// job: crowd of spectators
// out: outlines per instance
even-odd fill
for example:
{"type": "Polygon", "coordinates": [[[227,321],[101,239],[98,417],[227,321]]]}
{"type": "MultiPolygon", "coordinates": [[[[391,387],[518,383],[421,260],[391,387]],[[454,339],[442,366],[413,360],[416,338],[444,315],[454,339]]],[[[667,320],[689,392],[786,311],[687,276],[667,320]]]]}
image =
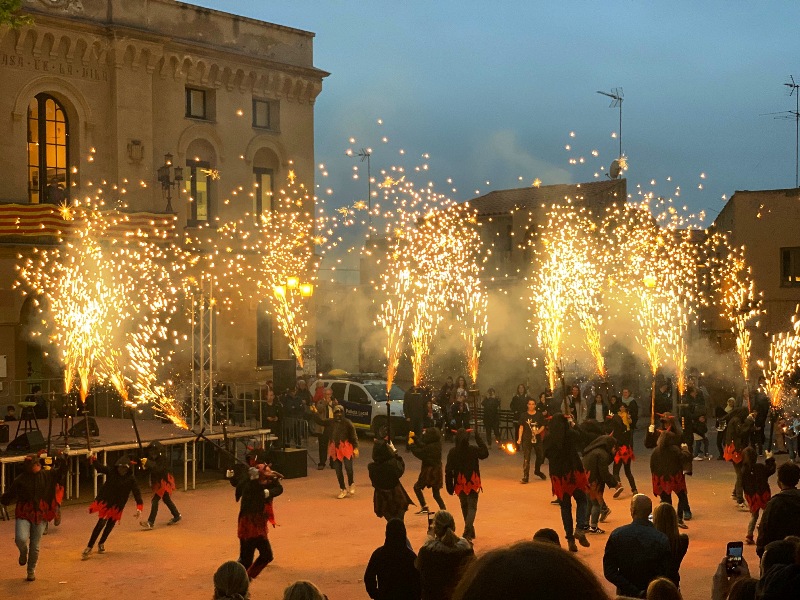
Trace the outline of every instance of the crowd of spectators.
{"type": "MultiPolygon", "coordinates": [[[[558,534],[553,529],[541,529],[535,533],[532,540],[489,551],[476,558],[471,541],[457,535],[454,517],[445,510],[438,511],[432,519],[428,537],[416,554],[411,547],[403,521],[394,518],[387,523],[385,543],[374,551],[364,572],[364,586],[370,598],[380,600],[519,600],[545,597],[550,600],[610,600],[614,598],[645,598],[649,600],[681,600],[679,569],[689,545],[688,537],[678,531],[675,508],[665,502],[654,507],[649,497],[638,493],[631,500],[631,522],[614,530],[608,538],[603,561],[603,575],[616,586],[616,596],[608,594],[597,575],[573,553],[563,548],[558,534]]],[[[759,535],[763,548],[758,573],[753,572],[744,557],[739,565],[731,567],[728,557],[722,557],[711,580],[711,600],[782,600],[799,597],[800,579],[800,511],[790,511],[799,496],[800,466],[787,462],[778,472],[780,491],[767,506],[759,535]]],[[[249,583],[245,569],[238,562],[226,562],[214,575],[214,600],[247,600],[249,583]]],[[[326,597],[313,583],[299,580],[285,589],[283,600],[320,600],[326,597]]]]}

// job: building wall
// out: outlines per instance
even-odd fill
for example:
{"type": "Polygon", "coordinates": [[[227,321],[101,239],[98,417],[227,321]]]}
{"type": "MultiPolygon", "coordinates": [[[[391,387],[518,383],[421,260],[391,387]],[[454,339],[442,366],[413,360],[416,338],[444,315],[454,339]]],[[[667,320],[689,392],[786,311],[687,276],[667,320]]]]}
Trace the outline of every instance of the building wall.
{"type": "Polygon", "coordinates": [[[760,318],[759,335],[754,335],[753,348],[753,359],[767,358],[769,336],[790,329],[789,321],[800,301],[800,287],[782,287],[781,282],[780,249],[788,247],[800,247],[800,189],[782,190],[738,191],[733,195],[714,222],[714,228],[728,232],[732,244],[745,247],[745,256],[750,265],[756,289],[762,292],[766,314],[760,318]]]}
{"type": "MultiPolygon", "coordinates": [[[[101,186],[107,201],[123,200],[131,211],[164,212],[166,205],[156,173],[170,152],[177,167],[199,158],[218,171],[221,179],[212,183],[211,203],[214,215],[221,221],[240,218],[253,211],[254,167],[272,168],[276,195],[291,172],[312,191],[314,187],[314,103],[327,73],[313,67],[313,33],[166,0],[26,0],[23,7],[34,19],[33,25],[14,30],[0,27],[0,149],[5,161],[0,174],[0,204],[28,204],[27,162],[28,104],[37,93],[49,93],[63,105],[69,124],[70,198],[94,197],[101,186]],[[186,118],[186,86],[204,89],[211,111],[206,120],[186,118]],[[253,127],[252,99],[268,100],[279,115],[277,124],[269,129],[253,127]]],[[[250,302],[218,317],[218,362],[221,377],[254,380],[269,377],[255,371],[255,303],[250,302]]],[[[18,251],[26,246],[19,239],[0,236],[0,341],[9,357],[9,377],[25,378],[24,360],[15,360],[22,296],[11,290],[18,251]]],[[[186,226],[192,200],[185,190],[175,190],[172,201],[179,236],[186,226]]],[[[279,331],[272,340],[276,358],[288,357],[288,347],[279,331]]],[[[54,238],[27,240],[29,244],[56,243],[54,238]]]]}

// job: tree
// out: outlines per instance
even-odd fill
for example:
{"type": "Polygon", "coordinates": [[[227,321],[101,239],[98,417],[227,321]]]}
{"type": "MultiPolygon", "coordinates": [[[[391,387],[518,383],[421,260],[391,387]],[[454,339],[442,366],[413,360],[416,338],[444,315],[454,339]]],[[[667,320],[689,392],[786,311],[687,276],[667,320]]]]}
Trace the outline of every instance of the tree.
{"type": "Polygon", "coordinates": [[[21,13],[22,5],[22,0],[0,0],[0,26],[7,25],[13,28],[31,24],[32,20],[30,16],[21,13]]]}

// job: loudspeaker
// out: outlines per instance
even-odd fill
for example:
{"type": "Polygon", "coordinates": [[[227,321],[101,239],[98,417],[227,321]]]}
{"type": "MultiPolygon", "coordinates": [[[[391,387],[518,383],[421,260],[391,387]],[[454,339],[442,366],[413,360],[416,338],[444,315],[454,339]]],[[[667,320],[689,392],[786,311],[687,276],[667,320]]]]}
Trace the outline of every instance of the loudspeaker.
{"type": "Polygon", "coordinates": [[[296,361],[293,357],[292,359],[277,359],[273,360],[273,388],[276,395],[282,394],[288,390],[293,390],[296,384],[296,361]]]}
{"type": "Polygon", "coordinates": [[[67,431],[67,436],[77,438],[86,436],[86,419],[88,419],[90,428],[89,431],[91,437],[98,437],[100,433],[96,420],[92,417],[86,417],[85,419],[75,423],[73,427],[67,431]]]}
{"type": "Polygon", "coordinates": [[[22,434],[17,437],[9,443],[6,449],[8,451],[36,451],[46,448],[46,443],[40,430],[33,430],[22,434]]]}
{"type": "Polygon", "coordinates": [[[272,468],[282,474],[288,479],[307,477],[307,449],[301,449],[287,448],[282,450],[274,450],[270,452],[270,457],[273,463],[272,468]]]}

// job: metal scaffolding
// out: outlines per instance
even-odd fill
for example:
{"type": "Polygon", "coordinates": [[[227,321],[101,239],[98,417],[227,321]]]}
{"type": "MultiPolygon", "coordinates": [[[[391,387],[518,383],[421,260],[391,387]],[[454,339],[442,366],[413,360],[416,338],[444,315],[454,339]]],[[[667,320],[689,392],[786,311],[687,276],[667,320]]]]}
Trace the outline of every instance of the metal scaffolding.
{"type": "Polygon", "coordinates": [[[214,296],[213,281],[209,278],[203,277],[200,281],[199,289],[194,289],[191,296],[192,362],[191,415],[191,427],[205,428],[211,433],[214,429],[213,382],[213,367],[215,353],[214,302],[214,296]]]}

